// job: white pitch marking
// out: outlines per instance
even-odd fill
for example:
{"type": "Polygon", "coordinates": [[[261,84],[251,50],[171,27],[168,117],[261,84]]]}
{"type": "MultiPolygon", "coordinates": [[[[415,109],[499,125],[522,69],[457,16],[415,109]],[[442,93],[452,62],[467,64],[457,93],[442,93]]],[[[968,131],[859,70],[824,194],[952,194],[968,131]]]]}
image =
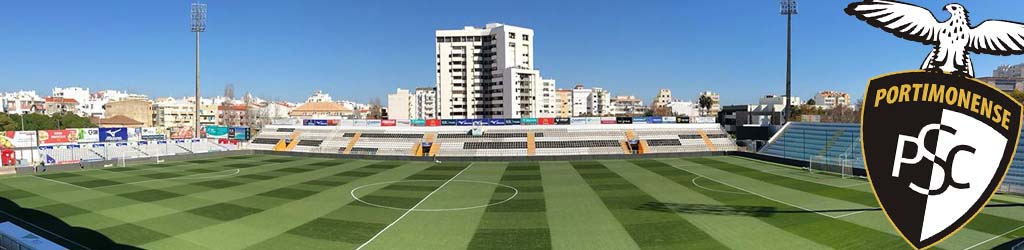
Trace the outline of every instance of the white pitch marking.
{"type": "Polygon", "coordinates": [[[1024,225],[1023,225],[999,235],[978,243],[969,247],[968,247],[963,250],[968,250],[978,246],[986,243],[993,240],[1004,236],[1010,233],[1018,230],[1022,228],[1024,228],[1024,225]]]}
{"type": "Polygon", "coordinates": [[[359,250],[363,248],[378,237],[384,232],[391,227],[396,224],[406,216],[413,211],[420,205],[430,197],[460,175],[465,171],[469,169],[475,163],[472,163],[466,167],[436,189],[427,195],[416,204],[404,213],[394,221],[378,232],[368,240],[355,249],[359,250]]]}
{"type": "Polygon", "coordinates": [[[793,174],[806,173],[806,169],[801,168],[799,169],[794,167],[782,166],[776,166],[781,169],[765,170],[757,168],[750,168],[758,171],[774,175],[791,178],[795,178],[800,180],[834,187],[841,188],[846,188],[861,185],[869,183],[866,181],[859,183],[844,185],[836,185],[828,183],[820,182],[816,180],[809,180],[802,177],[799,177],[793,174]],[[791,172],[795,170],[800,172],[791,172]]]}
{"type": "Polygon", "coordinates": [[[75,184],[70,183],[52,179],[40,177],[36,175],[31,175],[31,176],[48,181],[49,181],[62,184],[74,186],[80,188],[87,189],[91,189],[89,188],[75,184]]]}
{"type": "MultiPolygon", "coordinates": [[[[497,183],[480,181],[464,180],[455,180],[454,182],[476,183],[489,184],[512,189],[515,192],[510,197],[498,202],[475,206],[455,208],[424,209],[415,209],[415,211],[432,212],[457,211],[462,210],[466,210],[487,207],[501,204],[513,199],[518,195],[519,190],[513,186],[497,183]]],[[[369,184],[360,186],[352,189],[350,192],[351,197],[358,201],[371,206],[396,210],[410,210],[408,209],[381,205],[372,203],[362,200],[354,193],[358,190],[366,187],[405,182],[437,182],[441,180],[403,180],[401,181],[392,181],[369,184]]]]}
{"type": "MultiPolygon", "coordinates": [[[[160,181],[178,179],[192,180],[197,179],[204,179],[224,177],[232,176],[236,175],[240,173],[240,169],[235,169],[235,172],[230,174],[224,175],[203,176],[191,178],[188,177],[207,174],[209,173],[204,173],[185,176],[167,178],[146,180],[142,181],[123,183],[97,187],[95,188],[101,188],[105,187],[122,185],[129,184],[146,183],[144,182],[160,181]]],[[[40,177],[35,175],[31,175],[37,178],[58,183],[70,185],[85,189],[94,189],[66,182],[40,177]]],[[[232,170],[226,170],[224,171],[212,172],[215,173],[224,172],[232,170]]]]}
{"type": "Polygon", "coordinates": [[[754,192],[748,190],[743,188],[720,181],[700,174],[683,169],[669,163],[669,165],[680,170],[685,171],[716,182],[726,185],[745,192],[767,199],[784,204],[801,209],[807,211],[831,218],[836,219],[837,217],[799,206],[794,204],[779,200],[754,192]]]}
{"type": "Polygon", "coordinates": [[[691,182],[696,186],[703,189],[715,192],[730,193],[735,194],[750,195],[749,193],[741,192],[730,191],[713,189],[705,187],[697,183],[696,180],[705,177],[694,177],[691,182]]]}
{"type": "Polygon", "coordinates": [[[852,212],[850,213],[837,216],[833,217],[839,219],[840,218],[844,217],[861,213],[868,211],[866,210],[862,211],[852,212]]]}

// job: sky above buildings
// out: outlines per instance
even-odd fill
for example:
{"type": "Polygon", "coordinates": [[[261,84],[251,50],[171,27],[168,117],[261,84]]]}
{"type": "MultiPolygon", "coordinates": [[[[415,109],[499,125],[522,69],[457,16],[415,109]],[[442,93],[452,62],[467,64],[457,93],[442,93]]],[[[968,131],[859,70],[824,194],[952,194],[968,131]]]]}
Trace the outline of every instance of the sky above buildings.
{"type": "MultiPolygon", "coordinates": [[[[702,89],[720,92],[724,104],[754,103],[762,95],[784,93],[786,17],[779,15],[778,1],[765,0],[719,1],[360,1],[313,0],[296,1],[210,0],[208,30],[201,36],[202,93],[222,95],[225,84],[232,83],[237,94],[248,91],[265,98],[301,101],[319,88],[337,98],[364,102],[397,89],[434,85],[434,31],[497,22],[535,29],[535,61],[544,78],[556,79],[558,87],[569,88],[577,83],[610,89],[614,95],[635,95],[649,102],[661,87],[672,89],[675,98],[692,100],[702,89]]],[[[8,1],[0,18],[0,92],[31,88],[47,95],[54,86],[76,86],[137,92],[153,96],[192,96],[194,85],[194,38],[188,27],[189,1],[38,1],[8,1]]],[[[835,89],[860,97],[869,78],[888,72],[916,69],[931,48],[897,38],[843,13],[848,1],[803,1],[793,21],[793,94],[808,99],[818,90],[835,89]]],[[[1024,1],[967,1],[974,26],[987,19],[1004,19],[1024,22],[1024,1]]],[[[1024,63],[1024,56],[973,55],[977,76],[988,76],[997,65],[1024,63]]],[[[909,1],[933,10],[941,21],[949,17],[940,7],[952,1],[909,1]]]]}

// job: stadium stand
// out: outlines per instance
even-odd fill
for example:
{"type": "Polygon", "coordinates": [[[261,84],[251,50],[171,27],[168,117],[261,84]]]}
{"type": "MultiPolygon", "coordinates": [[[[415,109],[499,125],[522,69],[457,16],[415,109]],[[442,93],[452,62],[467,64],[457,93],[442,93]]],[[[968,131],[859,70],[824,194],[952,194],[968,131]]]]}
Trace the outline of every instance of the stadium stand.
{"type": "Polygon", "coordinates": [[[188,140],[151,141],[139,142],[121,142],[78,144],[43,146],[39,147],[39,154],[51,164],[74,163],[80,161],[94,161],[127,158],[134,158],[171,155],[225,151],[230,149],[207,140],[188,140]]]}
{"type": "Polygon", "coordinates": [[[825,163],[843,166],[847,166],[863,170],[863,163],[860,142],[860,124],[834,123],[812,123],[790,122],[777,133],[759,153],[783,158],[806,161],[813,159],[823,159],[825,163]]]}
{"type": "Polygon", "coordinates": [[[553,125],[509,126],[485,126],[481,127],[459,126],[424,127],[359,127],[279,125],[268,126],[253,138],[246,149],[352,154],[411,156],[498,156],[591,155],[630,154],[628,143],[639,144],[639,153],[663,153],[729,151],[737,150],[735,143],[718,124],[619,124],[599,125],[595,124],[565,126],[553,125]],[[282,147],[294,143],[295,147],[282,147]],[[476,128],[482,133],[473,133],[476,128]]]}
{"type": "MultiPolygon", "coordinates": [[[[863,173],[864,168],[860,140],[860,125],[853,123],[812,123],[790,122],[777,133],[759,153],[767,155],[796,160],[808,161],[813,158],[822,159],[828,164],[845,165],[854,168],[856,173],[863,173]]],[[[1024,194],[1024,140],[1019,140],[1017,150],[1012,161],[1011,166],[1000,188],[1002,192],[1024,194]]]]}

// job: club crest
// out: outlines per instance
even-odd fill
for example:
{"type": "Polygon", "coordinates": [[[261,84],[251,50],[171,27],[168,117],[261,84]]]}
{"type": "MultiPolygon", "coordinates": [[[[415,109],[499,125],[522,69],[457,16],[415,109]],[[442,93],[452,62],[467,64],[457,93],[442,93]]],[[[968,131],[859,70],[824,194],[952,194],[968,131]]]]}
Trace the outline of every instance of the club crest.
{"type": "Polygon", "coordinates": [[[875,196],[889,219],[907,241],[917,248],[928,248],[951,235],[969,222],[987,203],[1005,176],[1016,149],[1021,128],[1021,105],[1000,91],[976,80],[943,73],[913,71],[883,76],[870,80],[865,98],[862,116],[862,142],[865,165],[875,196]]]}
{"type": "Polygon", "coordinates": [[[952,235],[973,219],[989,201],[1005,177],[1017,147],[1021,129],[1022,105],[998,89],[975,79],[970,53],[1001,55],[1024,54],[1024,24],[1005,21],[986,21],[972,28],[965,7],[959,4],[948,4],[942,9],[951,15],[944,23],[934,18],[928,9],[898,1],[869,0],[849,4],[846,13],[901,38],[934,46],[918,70],[888,74],[869,80],[862,108],[861,140],[865,167],[875,195],[886,216],[905,240],[916,249],[931,247],[952,235]]]}

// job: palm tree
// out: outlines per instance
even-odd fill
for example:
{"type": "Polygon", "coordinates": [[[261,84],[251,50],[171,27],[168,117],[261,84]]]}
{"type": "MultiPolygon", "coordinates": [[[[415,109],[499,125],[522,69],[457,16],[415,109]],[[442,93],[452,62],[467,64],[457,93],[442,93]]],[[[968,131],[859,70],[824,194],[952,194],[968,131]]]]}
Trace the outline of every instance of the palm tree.
{"type": "Polygon", "coordinates": [[[703,95],[702,94],[699,98],[698,102],[699,106],[701,109],[705,114],[704,114],[705,116],[712,106],[712,100],[709,96],[703,95]]]}

